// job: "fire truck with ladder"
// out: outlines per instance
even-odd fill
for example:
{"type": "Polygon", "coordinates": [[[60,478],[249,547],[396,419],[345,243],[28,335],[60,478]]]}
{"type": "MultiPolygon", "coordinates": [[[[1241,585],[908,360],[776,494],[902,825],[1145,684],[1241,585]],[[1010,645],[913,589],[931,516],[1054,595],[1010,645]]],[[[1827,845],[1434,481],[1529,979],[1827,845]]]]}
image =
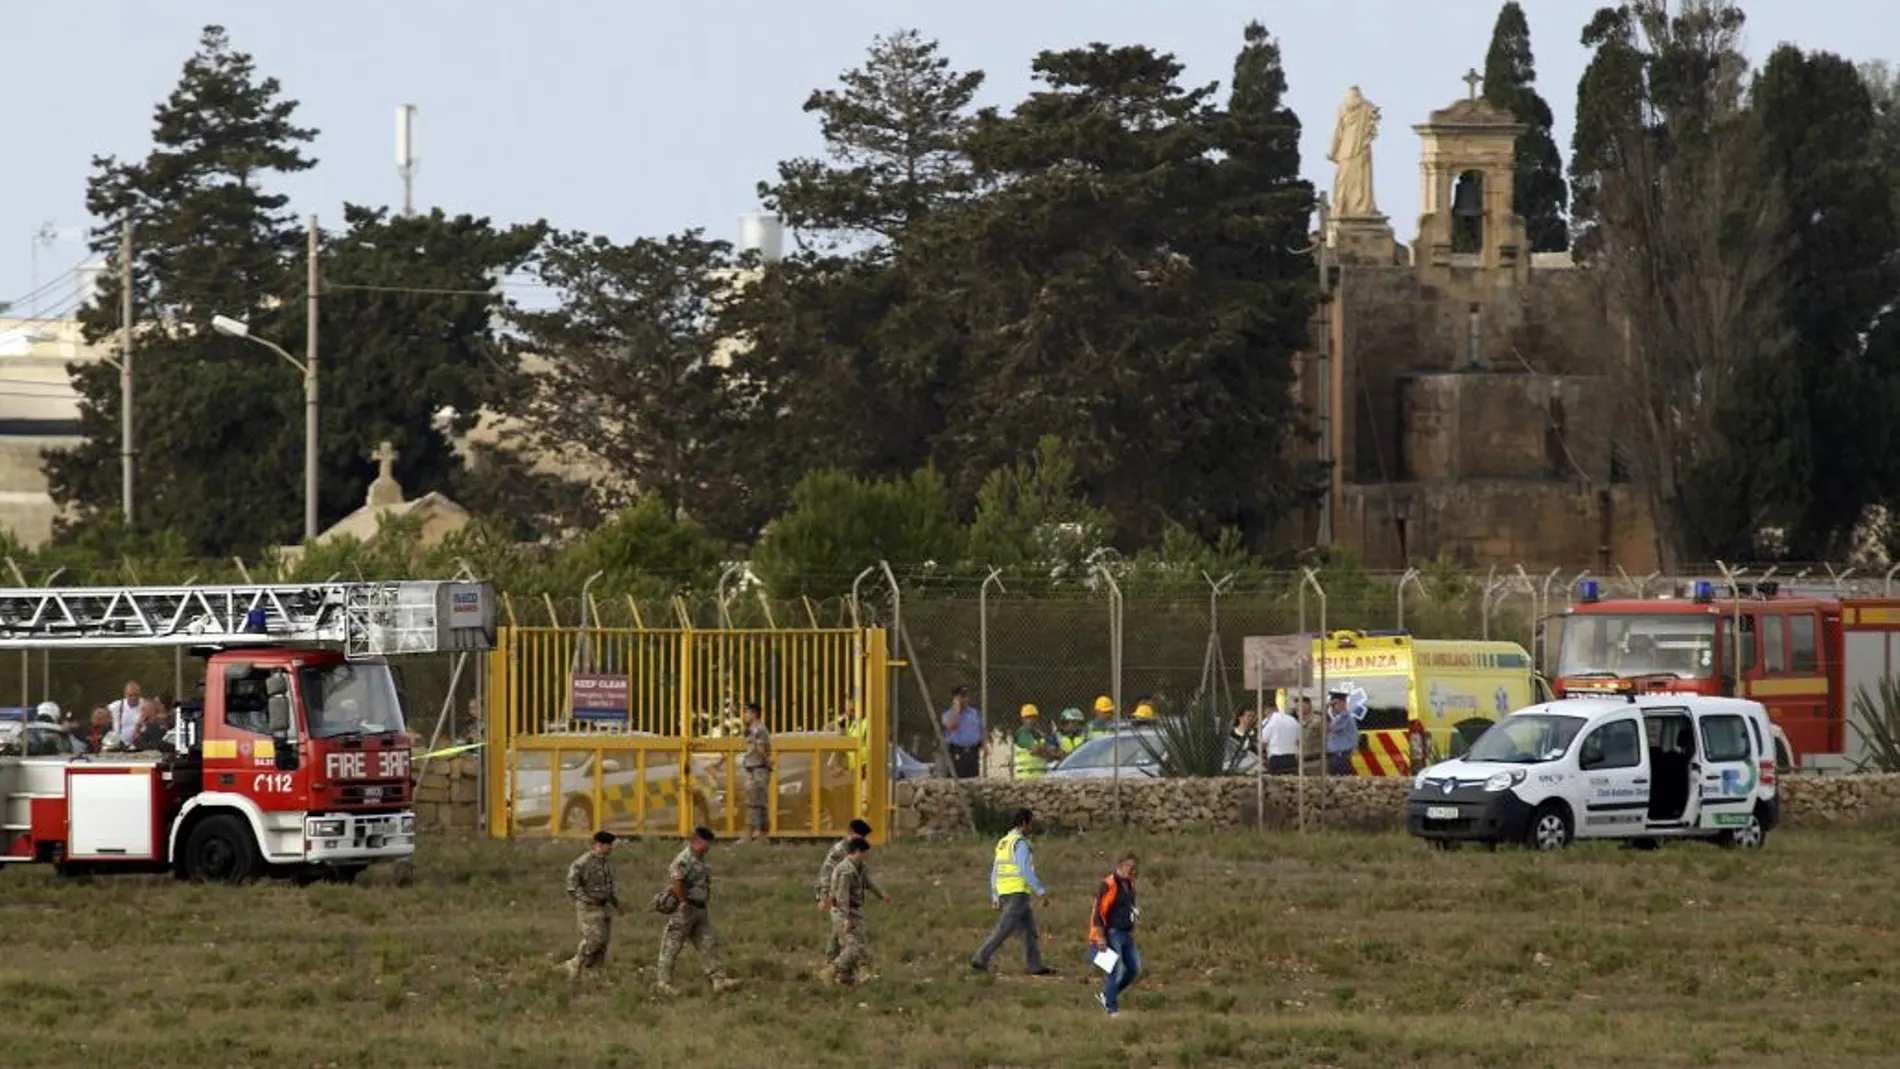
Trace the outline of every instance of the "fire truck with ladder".
{"type": "Polygon", "coordinates": [[[0,649],[187,647],[204,662],[202,695],[178,703],[174,728],[158,751],[0,755],[0,806],[4,814],[0,864],[51,863],[60,873],[166,871],[192,881],[240,883],[267,876],[349,882],[369,864],[407,858],[415,852],[411,747],[392,657],[493,650],[496,601],[488,584],[468,581],[395,581],[280,585],[0,589],[0,649]]]}
{"type": "Polygon", "coordinates": [[[1675,692],[1748,697],[1765,706],[1775,727],[1778,766],[1788,771],[1844,771],[1860,767],[1868,755],[1857,695],[1877,703],[1881,681],[1900,673],[1900,598],[1843,596],[1831,590],[1785,589],[1774,581],[1728,583],[1695,579],[1677,585],[1671,594],[1646,598],[1604,599],[1597,581],[1586,579],[1578,583],[1578,599],[1557,618],[1557,651],[1549,674],[1558,697],[1619,696],[1631,693],[1675,692]]]}

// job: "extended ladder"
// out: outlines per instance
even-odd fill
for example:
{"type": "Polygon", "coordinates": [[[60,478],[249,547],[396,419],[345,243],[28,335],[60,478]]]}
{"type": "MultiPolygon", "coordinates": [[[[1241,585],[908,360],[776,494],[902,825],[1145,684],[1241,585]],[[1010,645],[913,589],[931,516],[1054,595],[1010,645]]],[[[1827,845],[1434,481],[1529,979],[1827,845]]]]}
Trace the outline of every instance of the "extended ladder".
{"type": "Polygon", "coordinates": [[[386,582],[209,586],[0,589],[0,648],[67,646],[112,647],[267,644],[341,647],[349,657],[476,651],[494,649],[494,596],[486,582],[406,580],[386,582]]]}

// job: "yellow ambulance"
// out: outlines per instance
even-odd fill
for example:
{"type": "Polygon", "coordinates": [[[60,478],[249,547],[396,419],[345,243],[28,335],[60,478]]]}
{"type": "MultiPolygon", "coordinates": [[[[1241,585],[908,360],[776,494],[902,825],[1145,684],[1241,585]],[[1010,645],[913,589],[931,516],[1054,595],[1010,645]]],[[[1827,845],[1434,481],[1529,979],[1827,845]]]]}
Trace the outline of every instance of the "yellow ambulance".
{"type": "Polygon", "coordinates": [[[1511,642],[1417,639],[1404,632],[1337,631],[1313,638],[1311,686],[1277,693],[1282,706],[1306,696],[1317,713],[1325,712],[1328,693],[1343,693],[1359,728],[1359,743],[1352,762],[1356,774],[1364,776],[1410,776],[1414,765],[1414,730],[1423,736],[1418,744],[1427,762],[1459,755],[1493,722],[1536,701],[1541,691],[1532,659],[1524,648],[1511,642]]]}

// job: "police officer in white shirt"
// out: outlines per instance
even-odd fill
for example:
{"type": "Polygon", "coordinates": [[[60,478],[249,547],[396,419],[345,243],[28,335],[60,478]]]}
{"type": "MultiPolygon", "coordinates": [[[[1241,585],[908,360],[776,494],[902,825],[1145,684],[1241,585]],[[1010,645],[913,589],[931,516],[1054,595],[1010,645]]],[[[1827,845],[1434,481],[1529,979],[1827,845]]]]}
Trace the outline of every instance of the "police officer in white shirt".
{"type": "Polygon", "coordinates": [[[1269,775],[1290,775],[1298,772],[1300,759],[1301,729],[1298,719],[1282,709],[1275,707],[1262,725],[1261,738],[1266,757],[1266,770],[1269,775]]]}
{"type": "Polygon", "coordinates": [[[126,683],[121,700],[109,704],[107,708],[112,718],[113,729],[123,743],[129,746],[136,736],[143,709],[143,699],[141,685],[135,680],[126,683]]]}

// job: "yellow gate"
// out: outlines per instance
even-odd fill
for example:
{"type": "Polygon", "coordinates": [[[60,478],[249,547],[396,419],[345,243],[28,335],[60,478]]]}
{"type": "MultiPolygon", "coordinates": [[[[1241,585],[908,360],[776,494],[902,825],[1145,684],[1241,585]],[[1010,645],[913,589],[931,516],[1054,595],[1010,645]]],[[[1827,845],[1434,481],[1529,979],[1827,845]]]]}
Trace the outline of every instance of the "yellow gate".
{"type": "Polygon", "coordinates": [[[744,832],[745,808],[739,761],[743,749],[741,711],[748,700],[759,701],[776,750],[769,812],[773,836],[836,838],[854,817],[867,814],[881,842],[888,832],[889,809],[889,714],[886,634],[879,629],[735,630],[525,627],[502,627],[489,661],[486,743],[489,833],[494,836],[586,837],[599,828],[634,836],[683,836],[702,823],[725,837],[744,832]]]}

